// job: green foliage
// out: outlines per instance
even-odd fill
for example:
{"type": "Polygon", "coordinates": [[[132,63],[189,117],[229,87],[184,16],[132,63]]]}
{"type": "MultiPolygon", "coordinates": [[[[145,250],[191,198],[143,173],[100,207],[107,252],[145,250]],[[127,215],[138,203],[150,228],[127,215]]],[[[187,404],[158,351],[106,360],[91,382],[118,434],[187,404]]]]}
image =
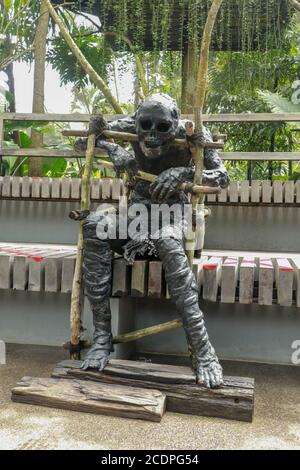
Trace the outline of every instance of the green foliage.
{"type": "Polygon", "coordinates": [[[300,104],[294,104],[288,99],[282,96],[277,93],[273,93],[264,91],[258,91],[258,96],[271,108],[272,112],[277,113],[300,113],[300,104]]]}
{"type": "MultiPolygon", "coordinates": [[[[108,74],[113,58],[111,49],[107,44],[103,35],[93,32],[93,29],[81,26],[77,26],[73,17],[69,14],[69,31],[74,40],[81,51],[99,75],[107,82],[108,74]]],[[[47,59],[51,64],[53,68],[59,72],[61,82],[64,84],[72,83],[78,89],[82,89],[90,84],[89,79],[77,62],[75,57],[70,51],[69,46],[60,38],[53,41],[47,53],[47,59]]]]}
{"type": "MultiPolygon", "coordinates": [[[[105,31],[114,31],[129,37],[138,50],[166,50],[170,49],[182,51],[184,43],[188,40],[199,46],[211,0],[150,0],[103,0],[91,2],[90,8],[94,13],[98,12],[105,31]]],[[[252,49],[264,50],[282,46],[283,35],[290,18],[290,12],[286,0],[226,0],[222,6],[213,35],[212,43],[215,50],[233,50],[248,51],[252,49]]],[[[90,2],[81,1],[78,6],[88,10],[90,2]]]]}
{"type": "Polygon", "coordinates": [[[35,26],[39,11],[38,4],[38,0],[6,0],[0,3],[0,70],[5,69],[8,61],[21,59],[24,60],[32,60],[32,47],[34,39],[35,30],[35,26]]]}

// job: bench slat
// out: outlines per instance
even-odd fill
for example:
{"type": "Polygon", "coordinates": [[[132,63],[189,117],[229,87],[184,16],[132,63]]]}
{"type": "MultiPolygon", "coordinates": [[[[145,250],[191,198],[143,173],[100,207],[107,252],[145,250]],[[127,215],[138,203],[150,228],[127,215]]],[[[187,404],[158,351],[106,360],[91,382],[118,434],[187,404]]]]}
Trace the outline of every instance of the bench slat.
{"type": "Polygon", "coordinates": [[[217,299],[218,289],[220,283],[222,267],[222,257],[213,257],[203,264],[203,299],[211,301],[216,302],[217,299]]]}
{"type": "Polygon", "coordinates": [[[239,302],[242,304],[251,304],[253,301],[254,282],[256,265],[254,257],[245,257],[241,262],[240,266],[239,275],[239,302]]]}
{"type": "Polygon", "coordinates": [[[223,262],[222,266],[221,287],[221,302],[226,303],[235,303],[237,281],[238,275],[238,271],[239,261],[237,257],[229,257],[223,262]]]}
{"type": "Polygon", "coordinates": [[[259,294],[258,301],[259,305],[272,305],[273,295],[274,271],[274,267],[271,258],[263,258],[259,260],[259,294]]]}

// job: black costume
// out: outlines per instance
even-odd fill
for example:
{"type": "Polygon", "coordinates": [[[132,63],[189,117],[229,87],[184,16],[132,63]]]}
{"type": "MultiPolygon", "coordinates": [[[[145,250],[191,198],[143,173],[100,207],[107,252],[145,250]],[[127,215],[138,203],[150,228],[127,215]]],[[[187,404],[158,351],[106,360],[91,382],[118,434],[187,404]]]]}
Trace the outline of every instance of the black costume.
{"type": "MultiPolygon", "coordinates": [[[[202,312],[199,307],[198,298],[198,289],[184,250],[184,240],[180,228],[172,226],[161,226],[158,237],[151,240],[147,238],[142,242],[133,240],[100,240],[97,235],[97,223],[104,224],[108,222],[107,217],[92,212],[84,222],[84,273],[86,290],[93,314],[95,331],[94,336],[94,343],[82,365],[83,368],[95,368],[102,370],[108,362],[109,355],[112,350],[111,317],[109,302],[111,287],[112,259],[113,251],[119,252],[132,261],[137,254],[155,253],[162,261],[171,298],[181,314],[188,342],[191,349],[194,368],[198,382],[209,387],[219,386],[222,382],[222,370],[214,350],[209,341],[202,312]]],[[[147,98],[140,106],[134,116],[109,123],[107,129],[138,134],[139,141],[133,144],[134,155],[130,154],[120,146],[104,141],[98,128],[96,146],[106,149],[114,164],[117,174],[124,172],[134,175],[138,169],[156,175],[158,179],[152,184],[139,180],[134,187],[130,203],[141,203],[150,208],[152,203],[164,203],[171,205],[175,203],[186,204],[188,199],[186,194],[177,189],[179,184],[186,181],[193,181],[194,169],[190,151],[187,147],[176,147],[171,143],[176,138],[186,138],[184,122],[179,120],[179,111],[174,100],[166,95],[158,94],[147,98]]],[[[205,149],[203,184],[227,186],[228,176],[216,149],[205,149]]],[[[209,131],[205,129],[202,135],[195,138],[212,141],[209,131]]],[[[76,145],[81,146],[86,142],[81,141],[76,145]]]]}

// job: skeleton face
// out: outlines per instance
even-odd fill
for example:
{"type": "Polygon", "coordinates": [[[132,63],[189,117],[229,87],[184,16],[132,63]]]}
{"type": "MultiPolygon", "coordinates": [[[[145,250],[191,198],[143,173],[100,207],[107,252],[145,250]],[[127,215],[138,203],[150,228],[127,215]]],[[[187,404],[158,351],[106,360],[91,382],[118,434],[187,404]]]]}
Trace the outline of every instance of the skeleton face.
{"type": "Polygon", "coordinates": [[[167,95],[162,94],[158,94],[150,97],[142,103],[138,109],[136,117],[136,131],[139,138],[140,147],[144,155],[150,159],[155,159],[160,157],[165,154],[175,137],[179,119],[179,111],[174,100],[167,95]]]}

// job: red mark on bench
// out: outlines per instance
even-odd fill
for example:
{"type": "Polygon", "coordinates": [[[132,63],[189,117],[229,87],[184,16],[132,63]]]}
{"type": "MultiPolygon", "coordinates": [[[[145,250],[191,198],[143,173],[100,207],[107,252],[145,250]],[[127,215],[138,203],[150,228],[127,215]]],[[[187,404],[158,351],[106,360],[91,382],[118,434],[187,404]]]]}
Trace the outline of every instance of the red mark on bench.
{"type": "Polygon", "coordinates": [[[33,260],[36,262],[41,262],[45,259],[43,257],[37,256],[33,254],[20,250],[14,249],[6,249],[0,248],[0,253],[1,253],[24,256],[33,260]]]}

